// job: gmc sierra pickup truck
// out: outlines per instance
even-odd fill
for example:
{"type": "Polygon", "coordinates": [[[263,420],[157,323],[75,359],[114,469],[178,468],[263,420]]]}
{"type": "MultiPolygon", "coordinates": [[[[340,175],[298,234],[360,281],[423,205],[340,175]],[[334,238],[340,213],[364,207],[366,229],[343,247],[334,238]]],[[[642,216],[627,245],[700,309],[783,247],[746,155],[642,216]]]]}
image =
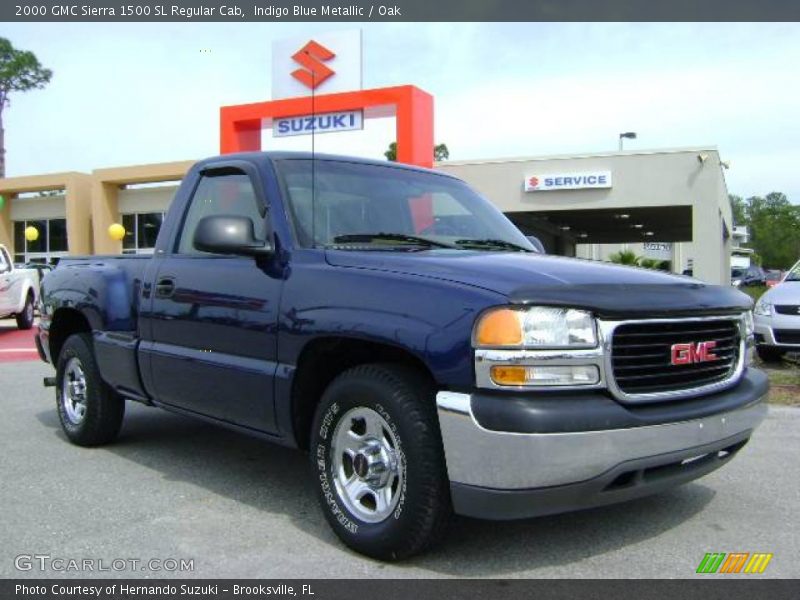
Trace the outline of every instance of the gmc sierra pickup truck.
{"type": "Polygon", "coordinates": [[[43,359],[55,365],[56,408],[67,439],[87,447],[112,441],[120,430],[126,401],[131,400],[196,417],[307,451],[324,516],[345,545],[373,557],[392,560],[418,553],[442,535],[451,513],[491,519],[525,518],[633,499],[693,480],[727,463],[747,442],[765,415],[766,376],[749,365],[753,335],[750,299],[739,291],[659,272],[541,254],[505,216],[463,182],[440,172],[362,159],[291,153],[246,153],[213,158],[196,163],[184,179],[167,213],[153,256],[94,256],[64,259],[44,280],[41,323],[36,343],[43,359]]]}

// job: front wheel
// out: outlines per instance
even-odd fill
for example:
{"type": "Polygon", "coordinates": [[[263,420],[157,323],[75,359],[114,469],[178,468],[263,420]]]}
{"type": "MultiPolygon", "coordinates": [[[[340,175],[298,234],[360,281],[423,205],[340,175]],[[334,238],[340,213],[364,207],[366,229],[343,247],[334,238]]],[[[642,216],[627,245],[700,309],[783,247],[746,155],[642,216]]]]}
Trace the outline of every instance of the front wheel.
{"type": "Polygon", "coordinates": [[[449,487],[435,408],[429,383],[415,371],[404,366],[375,364],[356,367],[337,377],[324,393],[314,419],[310,454],[320,501],[327,520],[339,538],[351,548],[370,557],[386,560],[402,559],[422,551],[438,540],[444,532],[451,513],[449,487]]]}
{"type": "Polygon", "coordinates": [[[16,323],[19,330],[28,330],[32,328],[34,323],[34,300],[31,294],[28,294],[22,311],[16,317],[16,323]]]}
{"type": "Polygon", "coordinates": [[[91,335],[86,333],[71,335],[65,342],[58,357],[56,379],[56,401],[59,418],[64,432],[72,443],[82,446],[95,446],[107,443],[115,439],[121,427],[124,414],[125,401],[101,379],[94,354],[91,335]]]}

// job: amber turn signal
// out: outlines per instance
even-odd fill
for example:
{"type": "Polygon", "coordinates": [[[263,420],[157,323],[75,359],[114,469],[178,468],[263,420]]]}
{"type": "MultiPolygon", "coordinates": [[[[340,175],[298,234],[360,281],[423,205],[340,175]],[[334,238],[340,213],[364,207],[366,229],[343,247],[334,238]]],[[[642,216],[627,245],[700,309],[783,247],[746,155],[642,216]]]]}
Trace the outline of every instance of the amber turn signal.
{"type": "Polygon", "coordinates": [[[526,367],[522,366],[492,366],[490,371],[491,379],[498,385],[523,385],[527,383],[527,378],[526,367]]]}
{"type": "Polygon", "coordinates": [[[475,337],[475,341],[478,346],[518,346],[522,344],[523,334],[519,311],[503,308],[490,311],[483,315],[478,324],[475,337]]]}

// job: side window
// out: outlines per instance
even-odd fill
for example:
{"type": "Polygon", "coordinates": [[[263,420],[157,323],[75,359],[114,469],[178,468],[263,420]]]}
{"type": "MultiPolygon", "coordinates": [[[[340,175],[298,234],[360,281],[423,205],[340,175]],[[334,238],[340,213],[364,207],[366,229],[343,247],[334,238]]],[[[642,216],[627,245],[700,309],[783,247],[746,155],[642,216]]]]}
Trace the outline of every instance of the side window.
{"type": "Polygon", "coordinates": [[[255,191],[249,177],[244,172],[212,176],[203,176],[196,189],[185,217],[179,241],[178,252],[182,254],[204,254],[193,246],[194,233],[199,221],[205,217],[216,215],[231,215],[248,217],[253,221],[255,237],[260,240],[266,240],[266,217],[261,214],[255,191]]]}
{"type": "Polygon", "coordinates": [[[0,274],[4,273],[10,270],[10,265],[6,257],[5,250],[0,250],[0,274]]]}

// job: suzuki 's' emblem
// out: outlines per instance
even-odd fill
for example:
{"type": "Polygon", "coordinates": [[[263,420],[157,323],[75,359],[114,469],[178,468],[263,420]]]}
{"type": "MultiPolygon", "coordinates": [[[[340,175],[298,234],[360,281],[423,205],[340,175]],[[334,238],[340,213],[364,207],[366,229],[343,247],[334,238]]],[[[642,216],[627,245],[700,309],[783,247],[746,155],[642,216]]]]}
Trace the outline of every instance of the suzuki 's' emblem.
{"type": "Polygon", "coordinates": [[[671,346],[671,365],[682,365],[719,360],[719,357],[712,351],[717,345],[715,341],[703,341],[696,344],[690,343],[679,343],[671,346]]]}
{"type": "Polygon", "coordinates": [[[298,69],[290,73],[293,77],[308,87],[314,89],[335,73],[332,69],[325,65],[323,61],[328,61],[334,58],[336,55],[325,47],[313,40],[311,40],[292,56],[293,60],[302,65],[306,69],[298,69]]]}

